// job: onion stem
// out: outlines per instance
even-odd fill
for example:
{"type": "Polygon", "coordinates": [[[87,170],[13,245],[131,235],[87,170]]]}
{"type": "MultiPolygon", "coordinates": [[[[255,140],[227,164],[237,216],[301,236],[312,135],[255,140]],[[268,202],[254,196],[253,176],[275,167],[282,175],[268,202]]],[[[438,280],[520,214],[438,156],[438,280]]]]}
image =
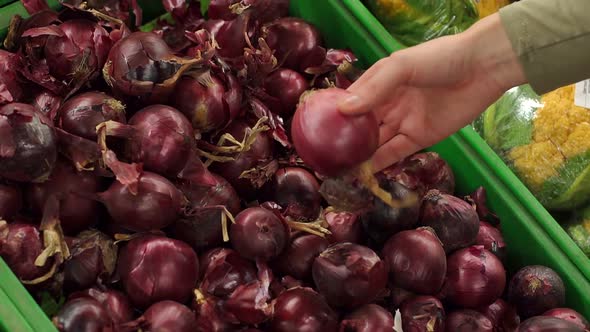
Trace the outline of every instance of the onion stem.
{"type": "Polygon", "coordinates": [[[361,182],[374,195],[381,200],[390,207],[398,209],[405,208],[414,205],[419,197],[415,193],[411,193],[406,196],[403,200],[396,199],[392,197],[391,193],[388,192],[380,187],[377,179],[374,174],[372,165],[370,161],[366,161],[359,166],[358,171],[358,177],[361,182]]]}

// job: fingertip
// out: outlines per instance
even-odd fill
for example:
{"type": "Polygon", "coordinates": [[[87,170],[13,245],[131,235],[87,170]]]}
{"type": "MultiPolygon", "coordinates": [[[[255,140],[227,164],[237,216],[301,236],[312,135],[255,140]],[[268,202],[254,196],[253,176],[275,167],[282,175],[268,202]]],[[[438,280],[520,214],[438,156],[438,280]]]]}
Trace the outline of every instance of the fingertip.
{"type": "Polygon", "coordinates": [[[368,108],[363,100],[359,96],[355,95],[351,95],[339,103],[338,108],[342,113],[349,114],[361,114],[366,113],[368,108]]]}

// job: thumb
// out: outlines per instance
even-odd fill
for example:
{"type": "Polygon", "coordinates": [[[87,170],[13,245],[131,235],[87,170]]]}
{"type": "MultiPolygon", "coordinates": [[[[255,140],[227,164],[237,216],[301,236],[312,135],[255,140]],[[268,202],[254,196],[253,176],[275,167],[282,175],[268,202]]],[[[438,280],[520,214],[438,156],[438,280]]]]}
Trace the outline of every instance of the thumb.
{"type": "Polygon", "coordinates": [[[356,94],[351,93],[350,95],[339,103],[338,108],[342,113],[354,115],[367,113],[371,111],[371,107],[367,100],[363,98],[356,94]]]}

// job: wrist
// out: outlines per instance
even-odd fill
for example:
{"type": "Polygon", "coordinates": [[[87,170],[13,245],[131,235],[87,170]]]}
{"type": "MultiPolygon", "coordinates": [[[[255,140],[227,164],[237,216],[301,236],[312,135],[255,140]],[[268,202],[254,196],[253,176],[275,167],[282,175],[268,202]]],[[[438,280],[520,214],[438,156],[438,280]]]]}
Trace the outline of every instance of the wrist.
{"type": "Polygon", "coordinates": [[[501,92],[503,92],[513,87],[526,83],[527,80],[523,68],[517,55],[513,48],[509,37],[503,25],[499,14],[495,13],[479,21],[465,32],[463,38],[466,45],[469,49],[473,50],[473,63],[482,73],[488,77],[501,92]]]}

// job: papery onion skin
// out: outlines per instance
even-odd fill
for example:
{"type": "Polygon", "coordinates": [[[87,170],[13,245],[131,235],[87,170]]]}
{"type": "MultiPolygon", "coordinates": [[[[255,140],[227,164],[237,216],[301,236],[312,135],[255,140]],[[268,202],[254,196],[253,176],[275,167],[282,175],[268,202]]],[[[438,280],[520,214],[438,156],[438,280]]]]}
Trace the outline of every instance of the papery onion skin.
{"type": "Polygon", "coordinates": [[[326,237],[330,244],[345,242],[357,243],[358,244],[363,244],[365,235],[358,215],[350,212],[327,212],[324,217],[328,225],[328,229],[331,233],[326,237]]]}
{"type": "Polygon", "coordinates": [[[493,254],[481,246],[474,246],[459,250],[449,256],[447,260],[447,273],[444,289],[447,299],[456,305],[465,308],[476,308],[488,305],[492,303],[501,296],[506,285],[506,272],[500,260],[493,254]]]}
{"type": "Polygon", "coordinates": [[[447,259],[442,245],[439,240],[431,229],[423,228],[413,230],[403,231],[392,236],[386,243],[382,251],[382,256],[389,267],[390,279],[394,285],[418,294],[431,295],[435,295],[441,288],[444,282],[447,268],[447,259]]]}
{"type": "Polygon", "coordinates": [[[455,332],[459,331],[464,332],[494,332],[494,327],[491,321],[486,317],[482,314],[476,311],[468,309],[464,309],[451,312],[447,317],[446,324],[446,332],[455,332]]]}
{"type": "Polygon", "coordinates": [[[379,140],[378,122],[373,112],[358,116],[348,116],[343,114],[338,110],[337,105],[351,94],[344,90],[335,88],[331,88],[307,93],[302,97],[293,119],[291,127],[292,139],[297,152],[304,162],[317,172],[325,176],[337,176],[351,170],[370,158],[377,149],[379,140]]]}
{"type": "Polygon", "coordinates": [[[526,320],[519,325],[517,332],[583,332],[588,331],[583,328],[572,322],[558,318],[554,317],[542,316],[535,316],[526,320]]]}
{"type": "Polygon", "coordinates": [[[21,58],[16,54],[0,49],[0,105],[7,103],[20,101],[24,94],[23,88],[17,79],[18,75],[18,71],[21,66],[21,58]]]}
{"type": "Polygon", "coordinates": [[[279,256],[285,249],[289,240],[289,229],[286,223],[272,212],[266,209],[259,207],[254,207],[243,210],[235,218],[235,223],[231,225],[230,232],[230,240],[233,247],[239,254],[246,258],[254,260],[258,259],[269,260],[279,256]]]}
{"type": "Polygon", "coordinates": [[[442,303],[436,297],[430,296],[414,296],[416,297],[411,297],[401,303],[400,310],[403,331],[414,332],[428,331],[437,332],[445,332],[445,321],[446,317],[445,310],[442,303]]]}
{"type": "Polygon", "coordinates": [[[283,214],[296,220],[311,221],[316,220],[319,215],[321,207],[321,196],[319,192],[320,185],[314,175],[303,168],[297,167],[285,167],[276,171],[272,180],[267,183],[267,200],[275,202],[283,208],[283,214]]]}
{"type": "Polygon", "coordinates": [[[465,201],[457,197],[442,193],[437,190],[432,190],[427,193],[422,202],[420,214],[419,225],[433,228],[441,241],[446,252],[450,253],[458,249],[467,247],[475,243],[479,230],[480,221],[475,209],[465,201]]]}
{"type": "Polygon", "coordinates": [[[132,239],[121,249],[117,265],[117,272],[121,279],[122,284],[132,303],[139,308],[146,308],[159,301],[170,300],[185,303],[190,297],[194,288],[197,284],[199,267],[197,255],[191,247],[180,241],[160,236],[146,235],[132,239]]]}
{"type": "Polygon", "coordinates": [[[501,231],[490,224],[481,220],[476,242],[476,244],[485,246],[483,247],[490,251],[503,261],[506,259],[506,245],[503,238],[501,231]]]}
{"type": "Polygon", "coordinates": [[[115,328],[113,322],[108,313],[98,301],[89,297],[80,297],[67,301],[58,313],[53,319],[54,324],[60,332],[96,331],[111,331],[115,328]]]}
{"type": "Polygon", "coordinates": [[[212,255],[209,262],[205,262],[201,260],[201,269],[205,271],[200,284],[200,289],[209,294],[219,298],[224,299],[232,293],[238,286],[246,284],[256,280],[257,270],[252,262],[242,257],[234,250],[225,248],[220,248],[217,252],[212,255]]]}
{"type": "Polygon", "coordinates": [[[111,120],[123,123],[126,122],[124,106],[116,99],[102,92],[96,91],[91,91],[75,95],[66,101],[59,109],[59,115],[58,126],[64,130],[74,135],[91,140],[97,140],[96,128],[100,123],[111,120]]]}
{"type": "Polygon", "coordinates": [[[347,332],[390,332],[394,331],[394,318],[391,313],[380,306],[375,304],[368,304],[361,307],[344,317],[340,324],[340,330],[347,332]]]}
{"type": "Polygon", "coordinates": [[[99,177],[94,173],[86,171],[79,172],[68,162],[60,160],[56,165],[48,180],[43,183],[37,184],[32,184],[27,191],[27,196],[32,212],[39,217],[42,214],[44,205],[47,199],[52,195],[56,194],[61,195],[60,204],[60,224],[65,234],[74,235],[92,226],[96,225],[101,217],[101,208],[100,203],[91,199],[83,197],[79,194],[95,194],[103,188],[103,179],[99,177]]]}
{"type": "Polygon", "coordinates": [[[107,191],[99,194],[100,198],[106,206],[115,223],[127,229],[138,232],[161,229],[171,224],[179,218],[184,203],[182,194],[170,181],[163,177],[154,173],[148,172],[143,172],[139,180],[137,194],[132,193],[129,188],[117,181],[113,182],[107,191]]]}
{"type": "Polygon", "coordinates": [[[500,298],[493,303],[485,307],[479,308],[476,310],[485,315],[500,332],[508,332],[515,331],[520,323],[520,319],[517,313],[515,308],[510,304],[500,298]]]}
{"type": "Polygon", "coordinates": [[[7,224],[3,221],[0,221],[0,256],[6,263],[17,277],[22,280],[32,280],[42,276],[49,271],[50,266],[49,261],[45,266],[37,267],[34,263],[36,259],[44,249],[43,241],[40,233],[37,227],[33,225],[21,223],[13,223],[7,224]]]}
{"type": "Polygon", "coordinates": [[[38,111],[42,113],[52,121],[57,117],[58,111],[61,106],[63,102],[63,98],[53,93],[48,90],[43,90],[35,95],[34,99],[31,103],[35,108],[38,111]]]}
{"type": "Polygon", "coordinates": [[[147,331],[163,331],[186,332],[192,332],[197,324],[195,315],[189,308],[182,304],[173,301],[165,300],[153,304],[147,309],[143,315],[146,321],[147,331]]]}
{"type": "Polygon", "coordinates": [[[311,275],[312,265],[316,257],[330,245],[327,240],[319,236],[311,234],[301,234],[301,235],[294,237],[284,251],[275,261],[274,267],[284,275],[288,275],[300,280],[311,280],[311,275]]]}
{"type": "Polygon", "coordinates": [[[269,325],[271,330],[277,332],[297,332],[301,331],[314,332],[334,332],[338,331],[338,316],[328,305],[320,295],[310,288],[295,287],[284,292],[276,299],[274,306],[274,313],[269,325]]]}
{"type": "Polygon", "coordinates": [[[314,282],[318,290],[326,299],[330,305],[336,307],[353,308],[372,302],[386,288],[388,271],[386,265],[373,250],[367,247],[350,243],[340,243],[331,246],[319,255],[315,260],[312,267],[312,274],[314,282]]]}
{"type": "Polygon", "coordinates": [[[581,314],[573,309],[567,308],[556,308],[548,311],[543,314],[543,316],[547,316],[554,317],[569,321],[581,327],[586,329],[590,329],[590,324],[586,318],[581,314]]]}
{"type": "Polygon", "coordinates": [[[26,182],[44,182],[53,169],[57,158],[56,137],[50,120],[41,113],[35,110],[32,105],[17,103],[11,103],[0,107],[0,177],[10,180],[26,182]]]}
{"type": "Polygon", "coordinates": [[[9,219],[16,215],[22,209],[23,205],[23,199],[21,190],[17,186],[5,184],[0,183],[0,218],[9,219]]]}
{"type": "Polygon", "coordinates": [[[515,306],[520,316],[525,319],[534,316],[540,315],[549,310],[554,308],[563,307],[565,303],[565,286],[560,276],[551,268],[539,265],[525,266],[515,274],[510,281],[507,295],[508,301],[515,306]]]}

